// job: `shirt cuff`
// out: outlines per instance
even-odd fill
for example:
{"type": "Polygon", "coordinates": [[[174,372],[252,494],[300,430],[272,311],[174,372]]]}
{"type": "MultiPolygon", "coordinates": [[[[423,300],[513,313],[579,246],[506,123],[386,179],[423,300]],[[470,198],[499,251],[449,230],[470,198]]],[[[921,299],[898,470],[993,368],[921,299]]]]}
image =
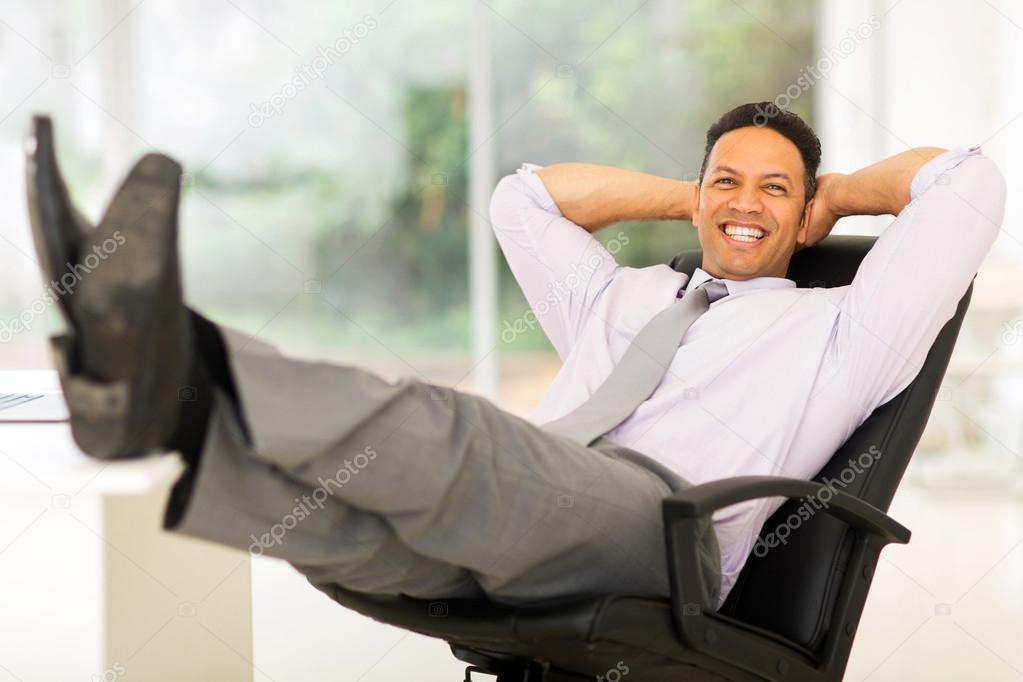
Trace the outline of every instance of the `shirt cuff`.
{"type": "Polygon", "coordinates": [[[979,145],[967,148],[957,147],[942,153],[930,160],[919,169],[911,182],[910,193],[911,200],[915,199],[933,184],[943,185],[948,183],[948,178],[942,174],[957,166],[967,157],[983,155],[979,145]]]}
{"type": "Polygon", "coordinates": [[[533,193],[540,207],[549,212],[559,216],[563,216],[546,187],[540,178],[535,175],[535,171],[542,169],[544,166],[526,162],[515,172],[533,193]]]}

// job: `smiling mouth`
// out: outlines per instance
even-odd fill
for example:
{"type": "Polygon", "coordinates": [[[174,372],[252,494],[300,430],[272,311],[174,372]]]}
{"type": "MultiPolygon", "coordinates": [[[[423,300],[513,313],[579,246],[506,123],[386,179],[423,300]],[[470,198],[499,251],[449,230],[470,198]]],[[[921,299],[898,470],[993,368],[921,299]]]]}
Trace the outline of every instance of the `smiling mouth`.
{"type": "Polygon", "coordinates": [[[758,238],[754,237],[749,237],[745,235],[738,235],[735,237],[729,236],[725,230],[726,225],[730,224],[727,221],[719,225],[719,230],[725,238],[728,243],[737,247],[746,248],[752,248],[757,246],[768,237],[770,233],[764,230],[762,236],[758,238]]]}

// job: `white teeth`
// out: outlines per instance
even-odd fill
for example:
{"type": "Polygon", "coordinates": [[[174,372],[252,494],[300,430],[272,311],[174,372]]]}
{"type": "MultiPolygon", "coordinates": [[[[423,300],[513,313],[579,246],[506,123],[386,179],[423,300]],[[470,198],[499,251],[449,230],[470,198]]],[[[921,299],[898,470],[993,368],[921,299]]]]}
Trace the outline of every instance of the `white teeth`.
{"type": "MultiPolygon", "coordinates": [[[[742,226],[734,226],[730,224],[726,224],[724,228],[725,233],[734,238],[742,236],[745,237],[751,237],[753,241],[755,241],[767,233],[758,228],[754,228],[742,226]]],[[[738,239],[741,241],[751,241],[747,239],[738,239]]]]}

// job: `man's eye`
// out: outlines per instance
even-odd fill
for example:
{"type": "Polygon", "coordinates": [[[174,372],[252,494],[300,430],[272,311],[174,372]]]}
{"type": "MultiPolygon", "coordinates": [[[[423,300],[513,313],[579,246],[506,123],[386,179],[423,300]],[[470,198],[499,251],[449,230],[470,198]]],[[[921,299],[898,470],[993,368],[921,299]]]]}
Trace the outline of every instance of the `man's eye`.
{"type": "MultiPolygon", "coordinates": [[[[766,187],[772,188],[776,188],[780,190],[785,191],[785,187],[777,184],[771,184],[766,187]]],[[[735,182],[730,178],[721,178],[715,181],[719,183],[722,182],[735,182]]]]}

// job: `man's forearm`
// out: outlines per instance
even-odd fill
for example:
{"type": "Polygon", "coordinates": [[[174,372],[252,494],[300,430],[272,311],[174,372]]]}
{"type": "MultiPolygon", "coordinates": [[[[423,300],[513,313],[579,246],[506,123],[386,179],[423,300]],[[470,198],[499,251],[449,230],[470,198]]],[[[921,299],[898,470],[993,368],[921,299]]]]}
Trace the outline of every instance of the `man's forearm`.
{"type": "Polygon", "coordinates": [[[581,163],[560,163],[541,168],[537,173],[561,212],[568,219],[591,232],[616,222],[630,220],[686,220],[691,218],[694,182],[681,181],[614,167],[581,163]]]}
{"type": "Polygon", "coordinates": [[[918,170],[929,161],[947,150],[939,147],[919,147],[902,152],[850,174],[838,177],[828,187],[827,203],[838,216],[865,215],[898,215],[910,201],[910,185],[918,170]]]}

